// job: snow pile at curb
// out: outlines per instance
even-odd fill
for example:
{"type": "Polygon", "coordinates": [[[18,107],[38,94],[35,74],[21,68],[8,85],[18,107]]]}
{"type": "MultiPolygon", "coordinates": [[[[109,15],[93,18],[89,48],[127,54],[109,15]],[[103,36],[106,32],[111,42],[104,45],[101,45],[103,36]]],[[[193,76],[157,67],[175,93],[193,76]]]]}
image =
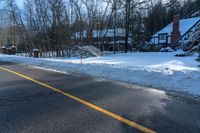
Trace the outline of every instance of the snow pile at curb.
{"type": "Polygon", "coordinates": [[[187,93],[194,95],[200,95],[200,68],[198,68],[198,62],[194,61],[195,56],[181,58],[179,57],[175,57],[175,52],[169,53],[135,53],[123,54],[109,55],[101,57],[88,58],[83,60],[83,64],[79,64],[81,62],[79,58],[70,58],[64,59],[66,58],[53,59],[49,58],[45,59],[36,59],[27,57],[0,55],[0,60],[9,61],[13,61],[30,65],[48,68],[48,69],[52,69],[69,72],[69,71],[82,74],[86,74],[100,77],[108,79],[120,81],[130,83],[134,83],[146,85],[156,87],[162,89],[172,90],[187,93]]]}

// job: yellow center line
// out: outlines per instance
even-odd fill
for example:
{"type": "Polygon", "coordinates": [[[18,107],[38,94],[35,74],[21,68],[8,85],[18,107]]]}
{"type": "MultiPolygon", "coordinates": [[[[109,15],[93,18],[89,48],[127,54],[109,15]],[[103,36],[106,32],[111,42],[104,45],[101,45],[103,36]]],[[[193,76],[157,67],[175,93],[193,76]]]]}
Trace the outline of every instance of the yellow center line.
{"type": "Polygon", "coordinates": [[[156,133],[156,132],[150,129],[138,124],[135,122],[129,120],[123,117],[111,112],[100,107],[90,103],[77,97],[63,91],[49,85],[41,82],[39,81],[22,74],[19,73],[8,69],[3,67],[0,67],[0,69],[4,70],[5,71],[9,72],[15,75],[17,75],[23,78],[38,84],[43,86],[49,89],[61,94],[81,103],[91,108],[104,114],[113,118],[130,126],[136,129],[145,133],[156,133]]]}

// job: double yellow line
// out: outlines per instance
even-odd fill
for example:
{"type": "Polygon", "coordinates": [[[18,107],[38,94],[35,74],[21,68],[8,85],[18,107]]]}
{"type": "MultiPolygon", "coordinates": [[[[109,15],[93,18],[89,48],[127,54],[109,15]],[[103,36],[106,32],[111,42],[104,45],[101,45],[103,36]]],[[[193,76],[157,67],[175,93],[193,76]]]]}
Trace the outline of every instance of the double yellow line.
{"type": "Polygon", "coordinates": [[[138,124],[123,117],[113,113],[100,107],[90,103],[77,97],[63,91],[49,85],[41,82],[37,80],[31,78],[27,76],[14,71],[8,69],[0,66],[0,70],[1,69],[8,72],[21,77],[28,80],[43,86],[49,89],[61,94],[70,98],[78,102],[87,106],[104,114],[115,119],[128,125],[139,130],[140,131],[146,133],[156,133],[156,132],[150,129],[138,124]]]}

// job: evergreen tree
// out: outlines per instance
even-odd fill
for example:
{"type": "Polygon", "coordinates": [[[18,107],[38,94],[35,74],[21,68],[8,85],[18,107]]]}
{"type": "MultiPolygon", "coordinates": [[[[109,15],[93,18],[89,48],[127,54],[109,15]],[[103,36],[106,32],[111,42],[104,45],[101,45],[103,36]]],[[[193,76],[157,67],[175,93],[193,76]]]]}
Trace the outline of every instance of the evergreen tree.
{"type": "Polygon", "coordinates": [[[165,6],[163,5],[162,1],[160,1],[156,3],[153,7],[148,10],[148,13],[146,19],[145,17],[145,22],[146,32],[148,36],[147,38],[149,38],[155,33],[160,30],[165,26],[167,25],[167,10],[165,6]]]}
{"type": "Polygon", "coordinates": [[[168,7],[167,18],[167,22],[169,23],[173,20],[173,16],[179,14],[180,14],[181,6],[180,1],[178,0],[170,0],[169,3],[166,4],[167,9],[168,7]]]}

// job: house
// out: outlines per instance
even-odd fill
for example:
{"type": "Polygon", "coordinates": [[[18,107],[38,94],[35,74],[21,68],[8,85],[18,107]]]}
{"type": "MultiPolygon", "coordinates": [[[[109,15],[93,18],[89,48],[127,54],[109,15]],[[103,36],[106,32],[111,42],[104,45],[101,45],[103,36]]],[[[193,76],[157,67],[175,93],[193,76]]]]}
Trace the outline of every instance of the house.
{"type": "Polygon", "coordinates": [[[16,54],[16,47],[15,46],[11,44],[7,44],[7,45],[0,47],[0,52],[3,54],[13,55],[16,54]]]}
{"type": "Polygon", "coordinates": [[[173,47],[173,48],[177,47],[178,43],[183,40],[187,40],[191,35],[191,32],[195,30],[200,24],[200,17],[184,19],[180,19],[180,17],[179,15],[175,15],[172,22],[161,30],[153,35],[151,39],[151,40],[150,44],[154,46],[163,47],[173,47]]]}
{"type": "MultiPolygon", "coordinates": [[[[115,29],[117,30],[111,29],[98,30],[94,30],[92,31],[92,35],[89,35],[87,31],[83,31],[83,33],[77,32],[74,35],[72,39],[78,44],[80,44],[80,34],[82,34],[82,36],[83,40],[81,41],[88,43],[86,44],[90,44],[92,41],[92,45],[93,45],[98,48],[102,50],[103,51],[114,51],[112,50],[120,51],[124,50],[125,40],[125,29],[117,28],[115,29]],[[116,42],[116,45],[113,44],[115,44],[114,42],[116,42]],[[115,37],[114,36],[115,33],[115,37]],[[115,38],[115,41],[114,40],[115,38]]],[[[132,47],[133,39],[131,34],[129,34],[128,42],[128,46],[129,48],[132,47]]]]}

